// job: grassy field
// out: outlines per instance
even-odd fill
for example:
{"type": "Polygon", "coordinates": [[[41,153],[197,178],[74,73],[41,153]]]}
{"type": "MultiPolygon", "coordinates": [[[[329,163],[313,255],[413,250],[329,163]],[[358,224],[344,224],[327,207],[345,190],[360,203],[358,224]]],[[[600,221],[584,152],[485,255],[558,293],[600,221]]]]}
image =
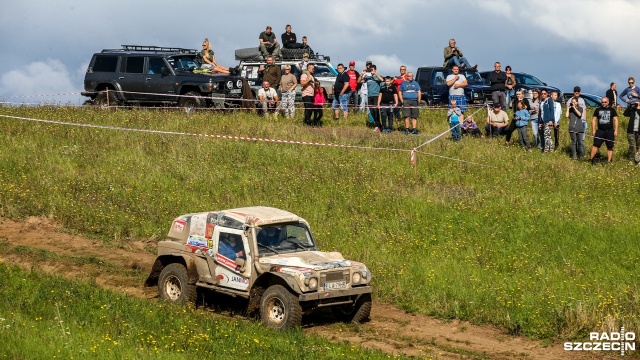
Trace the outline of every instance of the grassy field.
{"type": "MultiPolygon", "coordinates": [[[[297,213],[309,220],[321,250],[340,250],[346,257],[365,262],[373,271],[376,298],[415,312],[497,325],[514,334],[523,334],[535,338],[587,339],[587,332],[618,330],[620,325],[640,334],[640,257],[638,217],[640,206],[640,169],[627,163],[625,143],[617,144],[613,165],[599,166],[570,160],[566,149],[549,154],[523,152],[518,146],[505,147],[500,139],[467,139],[456,143],[443,138],[420,149],[426,152],[488,165],[482,166],[418,154],[416,173],[411,166],[409,151],[347,149],[85,128],[31,122],[0,117],[0,215],[17,218],[33,215],[51,217],[69,229],[116,245],[137,237],[163,238],[173,218],[182,213],[256,205],[274,206],[297,213]]],[[[266,120],[242,113],[195,113],[154,110],[119,110],[111,112],[79,108],[4,108],[0,108],[0,114],[52,120],[179,132],[249,136],[409,150],[448,128],[443,110],[422,111],[419,127],[422,135],[378,134],[365,127],[362,115],[334,122],[326,111],[324,128],[304,128],[299,120],[266,120]]],[[[625,121],[623,117],[619,139],[624,140],[625,121]]],[[[561,143],[569,144],[565,132],[561,143]]]]}

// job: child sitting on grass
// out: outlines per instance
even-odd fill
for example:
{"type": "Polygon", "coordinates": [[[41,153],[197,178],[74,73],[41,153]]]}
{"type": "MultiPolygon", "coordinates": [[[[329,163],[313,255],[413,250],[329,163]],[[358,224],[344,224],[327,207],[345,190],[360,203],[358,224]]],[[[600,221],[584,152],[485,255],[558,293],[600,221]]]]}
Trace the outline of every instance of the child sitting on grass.
{"type": "Polygon", "coordinates": [[[457,101],[455,99],[451,99],[451,105],[449,111],[448,109],[447,117],[450,127],[452,135],[452,140],[457,141],[461,139],[460,123],[464,120],[464,116],[461,110],[457,105],[457,101]]]}
{"type": "Polygon", "coordinates": [[[528,151],[531,151],[531,146],[528,139],[527,130],[527,126],[530,119],[530,114],[522,100],[517,102],[517,110],[514,115],[514,119],[516,127],[518,131],[521,146],[528,149],[528,151]]]}
{"type": "Polygon", "coordinates": [[[461,125],[461,131],[463,136],[468,135],[470,135],[476,137],[481,137],[483,136],[472,116],[471,115],[467,117],[466,117],[464,121],[461,125]]]}

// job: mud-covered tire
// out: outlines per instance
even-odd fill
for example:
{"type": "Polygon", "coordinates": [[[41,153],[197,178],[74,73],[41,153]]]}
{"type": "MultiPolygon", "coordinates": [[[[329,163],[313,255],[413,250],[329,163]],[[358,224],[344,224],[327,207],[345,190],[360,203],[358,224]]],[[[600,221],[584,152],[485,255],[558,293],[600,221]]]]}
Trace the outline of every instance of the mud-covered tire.
{"type": "Polygon", "coordinates": [[[200,94],[194,91],[191,91],[186,93],[180,98],[179,102],[179,106],[184,109],[188,113],[189,113],[199,108],[203,107],[204,100],[202,99],[200,94]]]}
{"type": "Polygon", "coordinates": [[[110,90],[111,91],[102,91],[98,93],[94,101],[94,105],[99,108],[106,109],[109,107],[118,106],[118,101],[116,95],[114,91],[110,90]]]}
{"type": "Polygon", "coordinates": [[[302,318],[302,309],[299,303],[298,298],[282,285],[273,285],[265,290],[260,302],[260,316],[263,323],[266,327],[278,330],[285,330],[300,326],[302,318]]]}
{"type": "Polygon", "coordinates": [[[334,316],[339,320],[348,323],[361,323],[369,319],[372,307],[372,301],[371,294],[362,294],[358,299],[355,304],[351,305],[344,305],[331,307],[334,316]]]}
{"type": "Polygon", "coordinates": [[[159,297],[165,301],[176,304],[194,304],[195,306],[197,293],[195,285],[189,284],[187,270],[182,264],[177,263],[173,263],[168,265],[161,271],[158,282],[159,297]]]}

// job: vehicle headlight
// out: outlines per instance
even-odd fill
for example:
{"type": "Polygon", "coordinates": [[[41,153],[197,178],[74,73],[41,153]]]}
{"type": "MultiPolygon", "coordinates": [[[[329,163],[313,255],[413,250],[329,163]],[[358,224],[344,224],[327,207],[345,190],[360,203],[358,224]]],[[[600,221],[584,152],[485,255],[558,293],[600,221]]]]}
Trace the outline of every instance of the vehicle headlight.
{"type": "Polygon", "coordinates": [[[318,285],[318,281],[317,278],[313,277],[314,278],[306,278],[305,281],[305,285],[306,285],[312,290],[316,289],[318,285]]]}
{"type": "Polygon", "coordinates": [[[219,83],[213,83],[213,88],[214,90],[218,90],[219,86],[219,83]]]}
{"type": "Polygon", "coordinates": [[[233,82],[231,81],[227,81],[226,84],[227,89],[231,90],[232,88],[233,90],[233,82]]]}
{"type": "Polygon", "coordinates": [[[358,284],[362,281],[362,277],[361,273],[357,272],[354,272],[352,276],[352,284],[358,284]]]}
{"type": "Polygon", "coordinates": [[[242,87],[242,80],[237,80],[236,83],[236,87],[241,89],[242,87]]]}
{"type": "Polygon", "coordinates": [[[480,97],[479,96],[479,94],[477,93],[473,93],[473,97],[476,98],[480,97]]]}

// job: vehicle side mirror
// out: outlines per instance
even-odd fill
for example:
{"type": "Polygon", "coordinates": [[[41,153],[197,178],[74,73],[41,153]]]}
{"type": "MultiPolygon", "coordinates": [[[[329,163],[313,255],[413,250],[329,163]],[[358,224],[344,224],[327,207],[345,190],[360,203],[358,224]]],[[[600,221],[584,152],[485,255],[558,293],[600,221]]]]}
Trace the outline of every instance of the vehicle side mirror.
{"type": "Polygon", "coordinates": [[[161,69],[161,74],[164,75],[169,75],[170,73],[168,68],[163,66],[161,69]]]}

